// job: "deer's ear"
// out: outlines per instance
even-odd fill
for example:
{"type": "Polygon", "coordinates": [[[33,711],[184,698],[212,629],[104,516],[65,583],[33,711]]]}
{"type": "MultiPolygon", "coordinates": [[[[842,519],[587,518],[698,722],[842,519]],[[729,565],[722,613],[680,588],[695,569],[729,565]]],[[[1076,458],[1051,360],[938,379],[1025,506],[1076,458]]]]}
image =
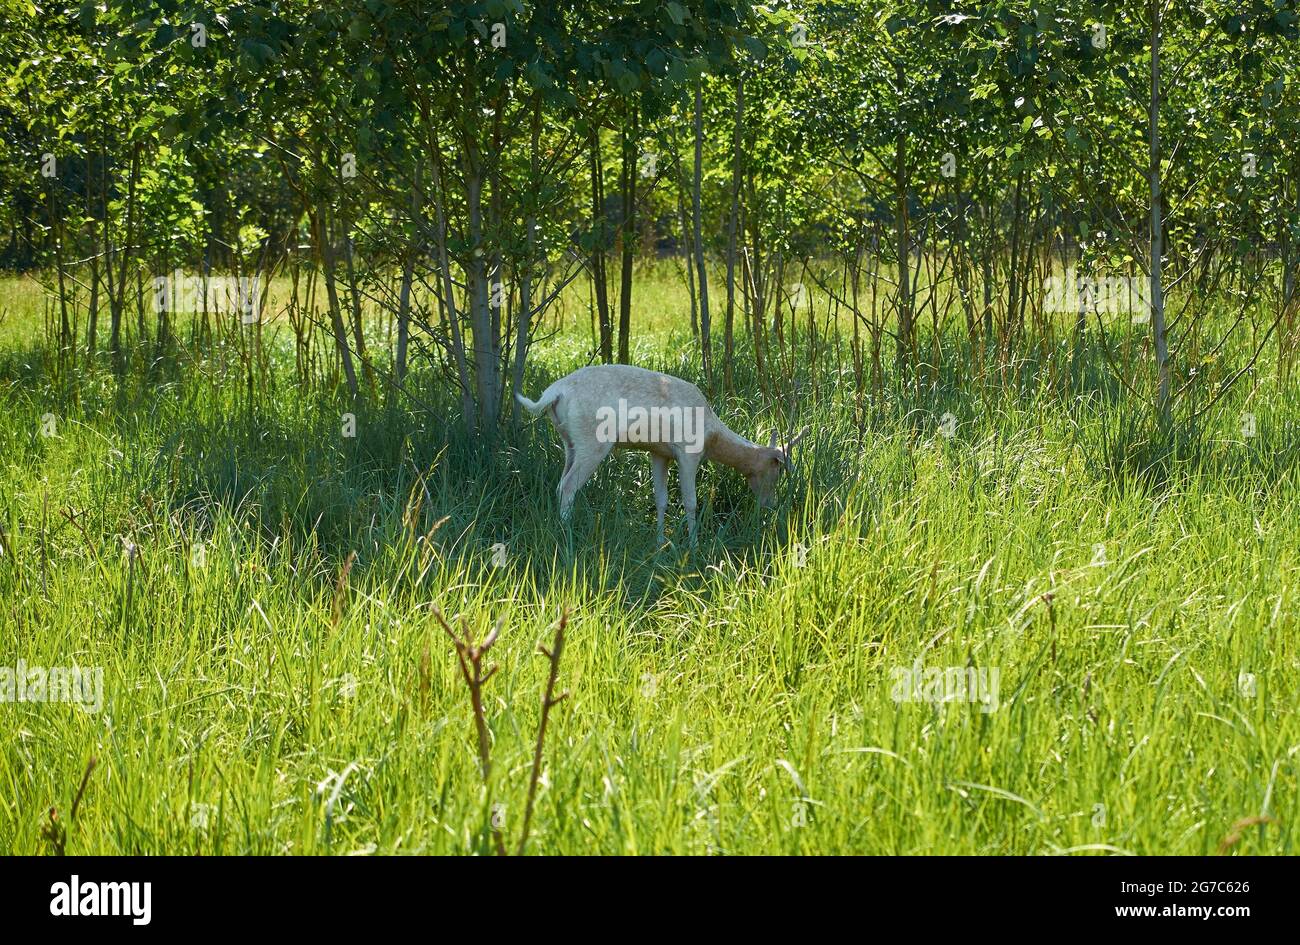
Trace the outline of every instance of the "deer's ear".
{"type": "Polygon", "coordinates": [[[772,449],[776,448],[779,440],[778,430],[773,427],[769,440],[768,447],[772,449]]]}

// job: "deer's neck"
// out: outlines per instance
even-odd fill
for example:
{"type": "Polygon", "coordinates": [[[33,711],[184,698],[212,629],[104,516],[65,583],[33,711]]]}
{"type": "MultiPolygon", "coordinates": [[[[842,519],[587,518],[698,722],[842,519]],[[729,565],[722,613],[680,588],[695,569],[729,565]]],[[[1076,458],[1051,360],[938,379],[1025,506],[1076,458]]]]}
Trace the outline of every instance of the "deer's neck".
{"type": "Polygon", "coordinates": [[[756,444],[737,434],[719,420],[716,428],[708,439],[705,451],[706,458],[729,466],[747,474],[756,470],[759,464],[761,448],[756,444]]]}

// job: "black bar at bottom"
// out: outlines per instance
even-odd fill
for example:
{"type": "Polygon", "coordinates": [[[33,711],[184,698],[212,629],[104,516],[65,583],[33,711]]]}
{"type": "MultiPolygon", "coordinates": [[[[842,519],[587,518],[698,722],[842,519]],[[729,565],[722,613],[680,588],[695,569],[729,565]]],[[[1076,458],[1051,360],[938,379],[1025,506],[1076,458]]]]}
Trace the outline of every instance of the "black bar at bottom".
{"type": "Polygon", "coordinates": [[[337,934],[405,929],[413,922],[433,922],[434,935],[448,913],[498,929],[517,915],[522,926],[538,921],[534,934],[545,934],[549,926],[571,928],[609,916],[605,931],[657,926],[726,931],[771,921],[781,925],[839,917],[869,923],[920,923],[926,937],[980,927],[1023,931],[1137,927],[1149,931],[1168,929],[1181,935],[1195,927],[1217,935],[1287,923],[1294,882],[1286,859],[1090,858],[852,858],[829,862],[769,861],[759,869],[741,860],[708,863],[680,860],[605,866],[595,875],[586,861],[494,873],[473,862],[430,862],[422,858],[346,859],[203,858],[0,858],[0,926],[9,937],[29,927],[78,934],[108,929],[131,936],[159,932],[337,934]]]}

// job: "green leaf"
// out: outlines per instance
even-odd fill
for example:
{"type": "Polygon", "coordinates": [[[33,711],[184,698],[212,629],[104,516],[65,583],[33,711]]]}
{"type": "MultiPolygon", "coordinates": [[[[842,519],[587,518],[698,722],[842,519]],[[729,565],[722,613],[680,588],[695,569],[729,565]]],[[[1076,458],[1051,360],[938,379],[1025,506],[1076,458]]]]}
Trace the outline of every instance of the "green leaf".
{"type": "Polygon", "coordinates": [[[267,44],[251,39],[243,39],[241,43],[241,50],[250,58],[259,65],[265,65],[275,58],[274,50],[267,44]]]}
{"type": "Polygon", "coordinates": [[[639,79],[636,73],[629,71],[624,71],[616,78],[616,86],[624,95],[628,95],[637,90],[640,84],[639,79]]]}

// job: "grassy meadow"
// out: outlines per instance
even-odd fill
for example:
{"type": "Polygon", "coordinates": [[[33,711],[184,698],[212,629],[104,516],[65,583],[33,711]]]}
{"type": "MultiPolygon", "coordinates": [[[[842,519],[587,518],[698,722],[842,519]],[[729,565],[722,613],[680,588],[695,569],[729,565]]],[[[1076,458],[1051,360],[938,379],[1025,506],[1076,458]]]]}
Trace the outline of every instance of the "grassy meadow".
{"type": "MultiPolygon", "coordinates": [[[[570,528],[559,525],[554,491],[564,458],[548,422],[527,422],[488,452],[461,435],[446,381],[415,353],[410,394],[350,405],[337,386],[296,382],[293,337],[272,319],[254,379],[236,333],[162,352],[132,347],[128,366],[58,357],[42,328],[44,292],[32,280],[0,280],[0,666],[102,667],[102,708],[51,702],[0,702],[0,852],[236,854],[493,853],[493,825],[518,842],[549,661],[538,653],[566,607],[570,615],[557,685],[569,695],[551,710],[528,853],[1251,854],[1300,852],[1300,644],[1300,488],[1294,460],[1300,405],[1267,359],[1189,434],[1153,446],[1142,405],[1110,380],[1100,354],[1062,334],[1056,377],[1043,366],[957,378],[941,370],[925,388],[857,401],[844,353],[824,343],[815,368],[803,368],[797,422],[812,429],[774,511],[759,512],[739,475],[713,464],[701,475],[700,545],[688,548],[673,473],[669,548],[656,548],[649,465],[640,453],[612,457],[579,496],[570,528]],[[493,770],[483,784],[468,693],[435,606],[481,636],[501,620],[485,697],[493,770]],[[900,673],[972,668],[997,684],[986,700],[899,698],[900,673]]],[[[633,362],[697,380],[682,279],[664,263],[637,275],[633,362]]],[[[590,359],[586,291],[572,290],[528,368],[529,395],[590,359]]],[[[754,385],[742,330],[734,394],[713,399],[722,419],[755,440],[789,417],[754,385]]]]}

